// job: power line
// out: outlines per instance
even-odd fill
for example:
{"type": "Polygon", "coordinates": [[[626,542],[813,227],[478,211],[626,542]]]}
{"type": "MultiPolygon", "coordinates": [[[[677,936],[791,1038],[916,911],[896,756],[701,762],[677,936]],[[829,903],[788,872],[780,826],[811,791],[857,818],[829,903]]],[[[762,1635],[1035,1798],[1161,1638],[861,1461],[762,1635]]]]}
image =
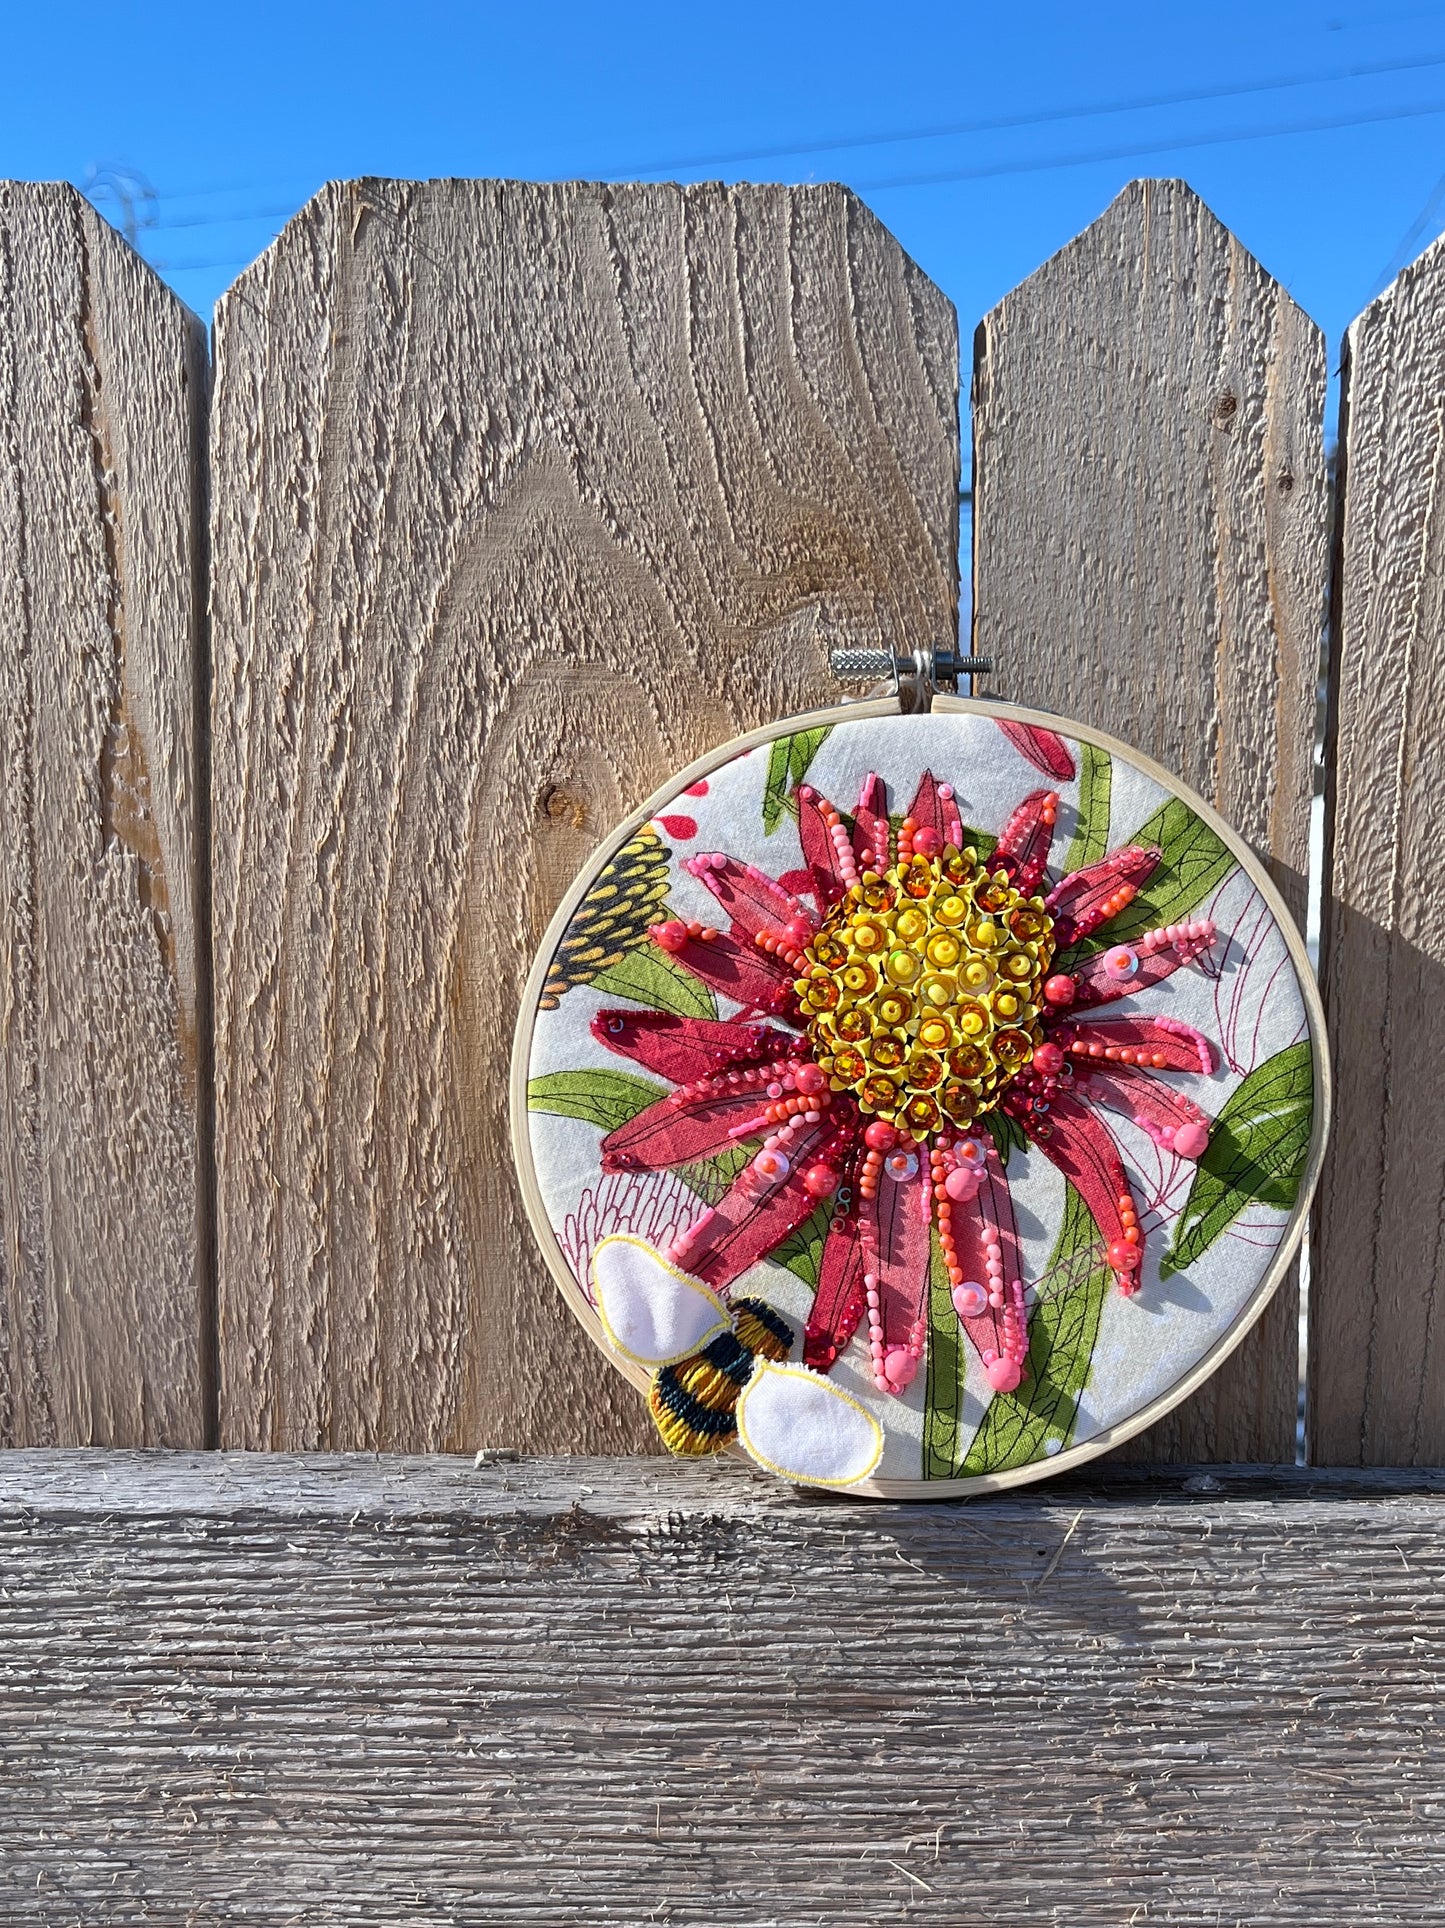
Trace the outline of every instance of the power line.
{"type": "Polygon", "coordinates": [[[1439,217],[1445,198],[1445,174],[1435,184],[1416,218],[1400,239],[1385,266],[1380,272],[1372,286],[1367,301],[1372,301],[1379,296],[1403,266],[1417,253],[1419,239],[1427,230],[1438,231],[1439,217]]]}
{"type": "Polygon", "coordinates": [[[653,174],[673,169],[681,171],[715,165],[728,166],[747,162],[1015,129],[1242,96],[1445,66],[1445,53],[1411,59],[1358,65],[1314,75],[1297,74],[1233,85],[1150,96],[1139,96],[1075,108],[1061,107],[1038,112],[876,133],[834,136],[818,141],[614,166],[603,171],[610,176],[653,174]]]}
{"type": "Polygon", "coordinates": [[[1037,159],[985,165],[973,168],[928,174],[853,181],[849,184],[861,192],[947,184],[970,180],[1061,169],[1109,161],[1198,148],[1445,114],[1445,101],[1429,104],[1348,116],[1303,121],[1250,130],[1166,139],[1037,159]]]}

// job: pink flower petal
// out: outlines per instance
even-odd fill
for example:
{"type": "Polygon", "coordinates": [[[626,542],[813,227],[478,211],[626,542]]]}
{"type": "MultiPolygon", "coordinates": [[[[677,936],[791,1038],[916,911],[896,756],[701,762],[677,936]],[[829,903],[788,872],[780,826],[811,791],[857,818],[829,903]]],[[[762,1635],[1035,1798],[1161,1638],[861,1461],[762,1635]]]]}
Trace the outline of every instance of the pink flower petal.
{"type": "Polygon", "coordinates": [[[1184,1127],[1202,1127],[1206,1135],[1213,1121],[1195,1102],[1147,1072],[1131,1065],[1075,1059],[1076,1087],[1082,1100],[1105,1106],[1131,1119],[1165,1150],[1171,1150],[1173,1135],[1184,1127]]]}
{"type": "Polygon", "coordinates": [[[1071,1010],[1094,1008],[1155,986],[1208,951],[1215,940],[1214,926],[1208,919],[1147,932],[1128,946],[1115,947],[1132,951],[1138,966],[1129,976],[1117,976],[1105,966],[1109,951],[1092,956],[1073,973],[1077,990],[1071,1010]]]}
{"type": "Polygon", "coordinates": [[[721,932],[710,940],[689,938],[669,955],[712,989],[746,1008],[780,1016],[790,1016],[796,1004],[792,970],[753,944],[743,944],[721,932]]]}
{"type": "Polygon", "coordinates": [[[618,1009],[598,1011],[591,1021],[592,1033],[600,1043],[676,1084],[688,1084],[728,1066],[778,1059],[796,1047],[797,1040],[779,1029],[739,1020],[709,1020],[678,1017],[658,1012],[618,1009]]]}
{"type": "Polygon", "coordinates": [[[1070,780],[1075,774],[1075,764],[1069,748],[1058,734],[1050,729],[999,719],[998,727],[1026,760],[1043,773],[1061,781],[1070,780]]]}
{"type": "MultiPolygon", "coordinates": [[[[1006,1173],[995,1147],[988,1147],[983,1184],[973,1201],[952,1207],[951,1228],[958,1263],[966,1280],[986,1286],[988,1281],[986,1248],[991,1242],[1000,1245],[1002,1276],[1007,1283],[1023,1276],[1023,1261],[1006,1173]]],[[[1004,1309],[990,1307],[979,1314],[959,1320],[967,1336],[980,1356],[989,1351],[997,1353],[1003,1349],[1004,1309]]]]}
{"type": "Polygon", "coordinates": [[[884,1350],[908,1344],[922,1312],[931,1261],[932,1198],[928,1156],[925,1150],[920,1156],[918,1173],[911,1179],[899,1182],[882,1176],[875,1201],[880,1312],[884,1350]]]}
{"type": "Polygon", "coordinates": [[[1098,861],[1066,876],[1046,897],[1046,906],[1055,919],[1055,940],[1059,948],[1091,934],[1126,906],[1119,902],[1113,910],[1106,907],[1122,893],[1127,903],[1157,867],[1163,852],[1156,846],[1124,846],[1098,861]]]}
{"type": "Polygon", "coordinates": [[[1206,1035],[1186,1023],[1167,1017],[1148,1018],[1133,1016],[1074,1024],[1068,1021],[1044,1026],[1051,1037],[1068,1051],[1075,1043],[1098,1046],[1101,1055],[1126,1049],[1146,1053],[1152,1059],[1163,1059],[1153,1067],[1210,1075],[1216,1066],[1213,1048],[1206,1035]]]}
{"type": "Polygon", "coordinates": [[[1003,869],[1016,889],[1026,896],[1034,895],[1043,880],[1052,838],[1058,797],[1053,791],[1038,790],[1026,797],[1009,818],[988,867],[1003,869]]]}
{"type": "MultiPolygon", "coordinates": [[[[1061,1093],[1054,1093],[1046,1119],[1022,1111],[1014,1114],[1031,1140],[1074,1186],[1095,1220],[1106,1247],[1125,1242],[1120,1200],[1134,1198],[1117,1146],[1106,1127],[1085,1102],[1061,1093]]],[[[1114,1267],[1119,1287],[1127,1294],[1137,1289],[1137,1274],[1114,1267]]]]}
{"type": "Polygon", "coordinates": [[[699,854],[686,860],[685,868],[713,894],[730,918],[734,932],[752,940],[760,934],[777,935],[785,932],[789,923],[801,916],[811,931],[816,921],[801,903],[761,869],[720,854],[699,854]]]}
{"type": "MultiPolygon", "coordinates": [[[[847,1174],[854,1195],[851,1210],[837,1204],[823,1246],[817,1290],[804,1333],[804,1363],[826,1374],[849,1344],[865,1310],[863,1279],[863,1251],[856,1206],[856,1168],[847,1174]]],[[[858,1162],[855,1148],[846,1162],[854,1168],[858,1162]]]]}
{"type": "Polygon", "coordinates": [[[883,853],[885,869],[889,843],[886,787],[877,773],[871,773],[864,779],[854,820],[853,847],[858,869],[879,868],[879,852],[883,853]]]}
{"type": "MultiPolygon", "coordinates": [[[[655,1102],[601,1141],[601,1167],[606,1172],[661,1169],[713,1156],[739,1142],[730,1135],[734,1128],[760,1115],[768,1100],[757,1089],[680,1102],[677,1093],[655,1102]]],[[[759,1123],[758,1136],[771,1128],[759,1123]]]]}
{"type": "Polygon", "coordinates": [[[822,815],[822,799],[806,784],[797,790],[799,836],[802,852],[811,877],[813,890],[820,907],[826,911],[843,896],[847,885],[829,829],[822,815]]]}
{"type": "Polygon", "coordinates": [[[916,830],[928,828],[938,835],[941,844],[949,841],[950,825],[943,801],[939,795],[939,785],[931,771],[924,771],[913,800],[905,814],[912,820],[916,830]]]}
{"type": "Polygon", "coordinates": [[[717,1290],[724,1289],[759,1260],[766,1257],[815,1211],[818,1202],[802,1183],[805,1170],[840,1142],[839,1129],[826,1118],[787,1147],[791,1167],[785,1180],[759,1192],[751,1166],[743,1172],[707,1218],[703,1232],[686,1256],[687,1271],[717,1290]]]}

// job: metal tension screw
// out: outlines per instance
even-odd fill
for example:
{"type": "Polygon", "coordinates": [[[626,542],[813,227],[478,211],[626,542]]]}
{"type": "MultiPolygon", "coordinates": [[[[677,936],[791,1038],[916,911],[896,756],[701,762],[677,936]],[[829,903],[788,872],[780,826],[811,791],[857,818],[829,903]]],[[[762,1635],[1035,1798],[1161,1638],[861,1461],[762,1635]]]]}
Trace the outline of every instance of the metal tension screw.
{"type": "Polygon", "coordinates": [[[940,688],[956,689],[960,675],[989,675],[994,664],[990,656],[960,655],[950,646],[924,648],[907,656],[887,649],[841,646],[830,649],[829,660],[833,674],[843,682],[874,682],[888,677],[899,691],[910,685],[924,691],[940,688]]]}

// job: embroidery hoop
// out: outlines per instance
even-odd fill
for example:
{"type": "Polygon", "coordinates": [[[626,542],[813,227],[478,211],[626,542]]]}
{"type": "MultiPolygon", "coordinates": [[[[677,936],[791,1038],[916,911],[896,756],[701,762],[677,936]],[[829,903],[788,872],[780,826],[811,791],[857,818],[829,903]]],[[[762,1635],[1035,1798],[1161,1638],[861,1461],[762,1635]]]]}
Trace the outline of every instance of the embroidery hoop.
{"type": "MultiPolygon", "coordinates": [[[[927,671],[917,680],[928,714],[974,716],[1053,731],[1117,757],[1186,805],[1217,836],[1266,905],[1286,948],[1305,1012],[1313,1077],[1311,1129],[1304,1171],[1271,1260],[1236,1315],[1188,1368],[1137,1410],[1051,1456],[996,1472],[939,1479],[872,1477],[846,1485],[848,1495],[885,1499],[943,1499],[985,1494],[1045,1479],[1084,1465],[1146,1430],[1197,1390],[1237,1348],[1260,1318],[1297,1255],[1316,1185],[1329,1128],[1332,1088],[1323,1013],[1306,947],[1292,916],[1258,858],[1213,807],[1155,761],[1118,738],[1075,721],[996,700],[952,695],[930,688],[927,671]]],[[[563,1250],[537,1178],[527,1098],[534,1036],[549,968],[573,916],[607,863],[642,829],[692,786],[710,777],[744,753],[802,731],[900,714],[914,708],[908,687],[913,661],[858,651],[839,671],[877,675],[885,666],[894,669],[895,697],[842,703],[783,719],[732,739],[687,766],[644,802],[593,852],[549,923],[524,987],[514,1039],[509,1093],[513,1152],[527,1214],[545,1262],[571,1310],[612,1368],[646,1394],[653,1375],[609,1347],[597,1311],[583,1291],[563,1250]]],[[[737,1442],[722,1450],[754,1465],[737,1442]]],[[[983,669],[984,663],[971,659],[956,664],[959,670],[983,669]]]]}

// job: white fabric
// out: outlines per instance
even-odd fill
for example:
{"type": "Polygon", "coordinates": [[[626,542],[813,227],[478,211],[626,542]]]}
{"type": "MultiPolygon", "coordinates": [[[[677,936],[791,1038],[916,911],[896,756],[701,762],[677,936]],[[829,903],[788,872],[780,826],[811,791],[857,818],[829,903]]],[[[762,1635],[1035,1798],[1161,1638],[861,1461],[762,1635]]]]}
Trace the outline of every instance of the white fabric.
{"type": "Polygon", "coordinates": [[[603,1239],[593,1256],[592,1275],[595,1301],[608,1341],[628,1358],[652,1368],[689,1357],[731,1321],[724,1304],[705,1284],[670,1265],[651,1246],[636,1238],[619,1235],[603,1239]]]}
{"type": "Polygon", "coordinates": [[[883,1451],[883,1432],[875,1419],[860,1403],[822,1376],[801,1365],[773,1363],[759,1358],[753,1375],[739,1400],[736,1414],[740,1442],[761,1466],[790,1480],[832,1486],[852,1485],[872,1474],[883,1451]]]}

